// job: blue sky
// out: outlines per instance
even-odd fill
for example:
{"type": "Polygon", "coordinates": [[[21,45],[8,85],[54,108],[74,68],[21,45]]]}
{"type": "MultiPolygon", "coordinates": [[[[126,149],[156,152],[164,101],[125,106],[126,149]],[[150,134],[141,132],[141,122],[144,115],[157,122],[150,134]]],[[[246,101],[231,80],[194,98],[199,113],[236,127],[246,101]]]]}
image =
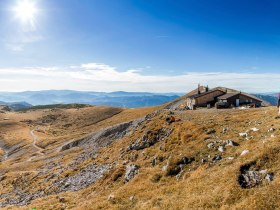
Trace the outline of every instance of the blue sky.
{"type": "Polygon", "coordinates": [[[11,91],[50,89],[69,89],[103,91],[127,90],[125,91],[185,92],[195,87],[198,82],[208,84],[212,86],[221,85],[228,86],[252,92],[263,92],[276,91],[280,85],[280,21],[280,2],[272,0],[263,1],[255,0],[178,0],[174,1],[168,0],[0,0],[0,89],[11,91]],[[28,1],[35,5],[37,11],[33,18],[34,23],[24,22],[17,18],[14,9],[21,1],[28,1]]]}

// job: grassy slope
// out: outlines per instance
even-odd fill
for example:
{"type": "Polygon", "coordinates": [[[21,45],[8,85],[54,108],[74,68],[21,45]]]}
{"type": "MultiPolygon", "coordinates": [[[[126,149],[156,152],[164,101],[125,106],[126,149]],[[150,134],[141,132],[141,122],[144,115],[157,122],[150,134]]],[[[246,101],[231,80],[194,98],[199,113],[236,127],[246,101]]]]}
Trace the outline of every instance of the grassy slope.
{"type": "MultiPolygon", "coordinates": [[[[224,209],[228,208],[247,209],[272,209],[280,205],[279,182],[279,174],[280,166],[278,162],[280,156],[279,135],[280,133],[278,120],[274,120],[275,110],[271,108],[264,108],[266,109],[229,111],[203,110],[196,112],[177,113],[177,117],[183,119],[183,122],[179,122],[174,125],[175,131],[170,139],[164,143],[166,149],[162,151],[159,144],[145,150],[144,155],[141,151],[137,152],[138,157],[134,162],[141,166],[141,173],[133,180],[127,184],[123,184],[122,180],[111,185],[104,192],[103,196],[94,196],[92,193],[93,200],[87,202],[83,207],[87,209],[106,208],[124,208],[147,209],[153,208],[158,209],[191,209],[215,209],[220,208],[224,209]],[[257,161],[256,165],[262,169],[267,169],[275,174],[275,180],[269,184],[264,184],[259,187],[251,189],[241,189],[237,182],[237,178],[239,174],[240,167],[245,164],[257,161]],[[205,131],[210,128],[214,128],[217,132],[215,138],[223,140],[231,139],[241,144],[238,147],[228,148],[223,157],[234,156],[235,160],[222,160],[214,164],[210,162],[203,164],[199,162],[209,154],[214,155],[220,152],[207,149],[205,139],[209,138],[205,131]],[[161,167],[166,164],[168,158],[175,158],[181,156],[195,157],[196,161],[185,168],[185,172],[181,179],[178,180],[174,177],[166,176],[161,167]],[[259,132],[251,133],[252,140],[245,140],[238,135],[239,132],[244,132],[253,127],[257,127],[261,129],[259,132]],[[155,167],[151,167],[151,161],[154,156],[163,157],[164,161],[155,167]],[[271,138],[267,131],[271,127],[276,127],[275,138],[271,138]],[[116,202],[110,202],[106,200],[110,193],[115,195],[116,202]],[[153,182],[153,178],[157,173],[163,178],[158,182],[153,182]],[[247,149],[251,152],[244,157],[240,157],[241,151],[247,149]],[[221,133],[223,127],[228,127],[232,130],[225,134],[221,133]],[[135,196],[135,201],[129,201],[130,196],[135,196]]],[[[123,145],[111,145],[111,151],[116,147],[124,147],[129,141],[129,140],[123,145]]],[[[129,160],[131,154],[125,159],[129,160]]],[[[159,121],[158,124],[164,123],[159,121]]]]}
{"type": "MultiPolygon", "coordinates": [[[[58,196],[64,196],[67,202],[61,203],[55,195],[34,200],[27,208],[48,209],[70,208],[83,209],[208,209],[273,209],[280,204],[279,184],[280,178],[279,174],[280,166],[278,162],[280,155],[280,127],[279,120],[274,119],[276,111],[273,107],[259,109],[241,110],[203,110],[179,112],[175,112],[175,118],[181,120],[170,125],[166,124],[165,119],[168,115],[168,111],[163,111],[134,132],[99,152],[98,158],[83,164],[102,163],[111,163],[115,166],[103,179],[85,189],[75,192],[62,193],[58,196]],[[237,179],[241,165],[255,161],[259,169],[266,169],[275,174],[275,180],[270,183],[265,183],[256,188],[248,189],[242,189],[238,184],[237,179]],[[160,142],[149,148],[138,151],[126,151],[128,145],[138,139],[146,130],[156,130],[163,127],[175,129],[170,137],[164,141],[160,142]],[[161,168],[170,161],[171,165],[183,156],[194,157],[195,161],[184,167],[184,172],[178,180],[173,176],[169,176],[161,168]],[[211,159],[216,154],[221,154],[216,150],[207,148],[208,139],[219,140],[231,139],[241,145],[236,147],[228,147],[222,155],[224,160],[213,163],[211,159]],[[128,183],[123,182],[125,164],[136,164],[140,166],[140,173],[128,183]],[[259,132],[250,132],[251,140],[246,140],[239,136],[239,132],[244,132],[254,127],[260,128],[259,132]],[[156,157],[161,160],[154,168],[150,162],[156,157]],[[240,157],[241,152],[247,148],[250,154],[240,157]],[[270,127],[275,127],[274,138],[268,131],[270,127]],[[216,129],[216,134],[207,134],[208,129],[216,129]],[[226,127],[231,129],[224,134],[222,130],[226,127]],[[108,201],[108,195],[113,195],[114,199],[108,201]],[[231,156],[236,158],[233,160],[226,160],[231,156]],[[117,180],[116,174],[120,176],[117,180]],[[208,155],[212,155],[209,160],[208,155]],[[134,196],[131,201],[130,196],[134,196]],[[203,158],[206,162],[202,163],[203,158]]],[[[75,125],[75,129],[61,128],[56,123],[47,125],[53,129],[57,129],[61,132],[57,137],[47,132],[39,135],[44,135],[59,139],[63,141],[72,131],[77,129],[78,136],[95,129],[137,118],[154,110],[155,108],[148,109],[127,109],[107,119],[92,125],[88,121],[92,118],[87,118],[90,112],[84,111],[88,114],[78,115],[82,119],[75,125]],[[85,128],[80,124],[83,120],[86,124],[85,128]]],[[[72,116],[77,116],[78,112],[68,113],[72,120],[66,120],[74,123],[72,116]]],[[[36,163],[29,168],[36,168],[36,163]]],[[[71,159],[71,154],[66,158],[71,159]]]]}

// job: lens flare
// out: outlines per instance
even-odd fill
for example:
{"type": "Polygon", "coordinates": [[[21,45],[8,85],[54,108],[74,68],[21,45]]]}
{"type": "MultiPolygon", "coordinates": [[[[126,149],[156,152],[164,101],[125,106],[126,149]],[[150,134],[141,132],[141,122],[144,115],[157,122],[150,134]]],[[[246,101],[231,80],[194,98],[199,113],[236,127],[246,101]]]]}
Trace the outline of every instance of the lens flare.
{"type": "Polygon", "coordinates": [[[20,19],[23,23],[28,24],[29,24],[33,27],[35,27],[35,17],[38,12],[38,10],[34,1],[30,0],[19,0],[17,4],[14,9],[13,9],[16,15],[16,18],[20,19]]]}

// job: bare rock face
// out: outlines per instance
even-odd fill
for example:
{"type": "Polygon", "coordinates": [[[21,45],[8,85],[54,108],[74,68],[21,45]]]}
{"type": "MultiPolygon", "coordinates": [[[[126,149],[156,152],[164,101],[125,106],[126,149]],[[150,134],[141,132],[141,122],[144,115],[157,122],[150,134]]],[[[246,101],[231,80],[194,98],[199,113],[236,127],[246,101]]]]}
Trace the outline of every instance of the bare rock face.
{"type": "Polygon", "coordinates": [[[147,117],[146,115],[146,118],[140,118],[136,120],[124,123],[119,124],[109,127],[108,127],[90,135],[87,137],[69,142],[64,145],[60,148],[60,151],[64,151],[70,149],[74,147],[82,147],[89,148],[87,147],[97,148],[101,148],[109,145],[116,140],[121,138],[123,137],[132,130],[136,128],[142,123],[144,122],[147,117]]]}
{"type": "Polygon", "coordinates": [[[141,168],[137,165],[128,165],[126,168],[125,178],[125,182],[128,182],[136,176],[134,175],[137,175],[139,171],[139,168],[141,168]]]}
{"type": "Polygon", "coordinates": [[[57,180],[52,187],[54,187],[59,190],[58,191],[58,192],[75,191],[82,189],[88,186],[96,181],[101,178],[103,174],[109,170],[109,166],[107,165],[99,165],[101,166],[95,165],[90,165],[76,174],[72,176],[70,176],[60,180],[57,180]]]}

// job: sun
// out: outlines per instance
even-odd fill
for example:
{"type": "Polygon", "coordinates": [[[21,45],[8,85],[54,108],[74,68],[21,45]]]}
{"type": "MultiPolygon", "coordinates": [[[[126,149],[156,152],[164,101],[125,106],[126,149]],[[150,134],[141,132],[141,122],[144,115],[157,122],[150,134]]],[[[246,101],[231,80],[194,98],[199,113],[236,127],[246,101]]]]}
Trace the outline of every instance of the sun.
{"type": "Polygon", "coordinates": [[[19,0],[13,10],[15,12],[16,18],[20,19],[23,23],[27,23],[33,26],[34,26],[35,22],[35,17],[38,12],[38,10],[37,8],[34,0],[19,0]]]}

